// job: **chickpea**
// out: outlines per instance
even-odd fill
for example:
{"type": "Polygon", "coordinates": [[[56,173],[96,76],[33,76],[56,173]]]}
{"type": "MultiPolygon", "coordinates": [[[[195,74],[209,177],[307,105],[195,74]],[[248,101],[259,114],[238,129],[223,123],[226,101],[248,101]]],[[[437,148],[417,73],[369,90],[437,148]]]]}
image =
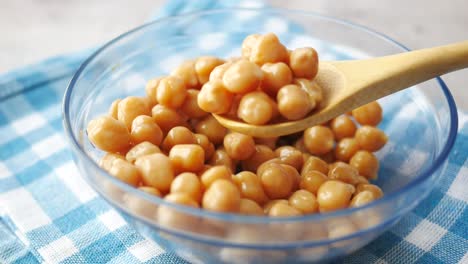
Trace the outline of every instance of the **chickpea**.
{"type": "Polygon", "coordinates": [[[289,205],[289,204],[288,200],[284,199],[277,199],[275,200],[271,200],[266,203],[263,207],[264,213],[268,215],[271,209],[275,204],[279,203],[287,205],[289,205]]]}
{"type": "Polygon", "coordinates": [[[262,183],[263,188],[265,192],[270,199],[276,199],[287,198],[290,194],[293,189],[294,181],[290,176],[289,172],[285,168],[279,164],[275,163],[269,163],[267,167],[262,170],[261,174],[258,175],[262,183]]]}
{"type": "Polygon", "coordinates": [[[367,104],[353,110],[352,113],[353,116],[359,124],[363,125],[376,126],[382,121],[382,109],[380,105],[377,101],[373,101],[373,102],[367,104]]]}
{"type": "Polygon", "coordinates": [[[113,153],[106,153],[100,160],[98,164],[99,164],[100,167],[107,171],[111,168],[112,164],[112,162],[116,159],[126,159],[122,155],[113,153]]]}
{"type": "Polygon", "coordinates": [[[143,115],[138,116],[133,120],[131,130],[131,136],[132,142],[138,144],[145,141],[151,142],[155,145],[159,145],[161,142],[163,137],[163,133],[161,129],[157,124],[152,117],[143,115]]]}
{"type": "Polygon", "coordinates": [[[334,138],[333,133],[330,128],[323,126],[314,126],[309,128],[304,131],[304,142],[306,147],[310,153],[314,155],[318,155],[325,154],[331,151],[334,145],[334,138]]]}
{"type": "Polygon", "coordinates": [[[262,184],[259,177],[255,174],[251,172],[247,171],[242,171],[232,176],[232,179],[237,186],[241,193],[241,197],[247,198],[254,201],[258,204],[264,204],[268,199],[263,189],[262,184]]]}
{"type": "Polygon", "coordinates": [[[337,180],[354,185],[358,183],[359,172],[353,167],[343,162],[336,162],[332,164],[331,163],[328,175],[329,179],[337,180]]]}
{"type": "Polygon", "coordinates": [[[358,184],[356,188],[356,194],[357,194],[364,191],[369,191],[373,193],[375,199],[381,199],[379,198],[383,197],[383,192],[377,185],[371,184],[358,184]]]}
{"type": "Polygon", "coordinates": [[[157,189],[164,193],[166,193],[170,190],[170,186],[174,178],[174,170],[172,166],[171,162],[169,158],[163,154],[159,153],[154,153],[156,154],[147,155],[140,157],[136,159],[135,164],[141,174],[144,185],[156,188],[157,189]]]}
{"type": "Polygon", "coordinates": [[[102,116],[90,121],[87,127],[87,134],[90,141],[97,147],[102,150],[110,152],[125,152],[130,146],[131,139],[130,134],[125,125],[122,121],[116,120],[111,117],[107,116],[102,116]]]}
{"type": "Polygon", "coordinates": [[[271,138],[254,138],[255,143],[258,145],[263,145],[267,146],[271,149],[277,148],[276,147],[276,143],[278,139],[278,137],[275,137],[271,138]]]}
{"type": "Polygon", "coordinates": [[[162,197],[162,196],[161,192],[157,189],[153,187],[145,186],[141,186],[139,187],[138,188],[138,189],[144,192],[158,197],[162,197]]]}
{"type": "Polygon", "coordinates": [[[290,204],[279,203],[275,203],[270,209],[268,214],[272,217],[290,217],[301,216],[302,212],[294,207],[289,205],[290,204]]]}
{"type": "Polygon", "coordinates": [[[348,162],[354,154],[358,151],[359,151],[359,145],[355,139],[353,138],[344,138],[338,142],[335,148],[335,158],[341,161],[348,162]]]}
{"type": "Polygon", "coordinates": [[[136,167],[132,164],[123,159],[116,158],[118,159],[114,159],[108,171],[109,173],[110,174],[122,181],[123,181],[128,184],[134,186],[138,186],[141,180],[141,177],[139,172],[136,167]]]}
{"type": "Polygon", "coordinates": [[[210,160],[213,155],[215,150],[214,146],[209,140],[207,136],[202,134],[194,134],[197,144],[201,146],[203,148],[205,155],[205,161],[206,161],[210,160]]]}
{"type": "Polygon", "coordinates": [[[161,146],[164,151],[168,152],[175,146],[181,144],[195,144],[197,143],[196,139],[194,135],[188,128],[180,126],[179,126],[172,128],[168,133],[163,141],[161,146]]]}
{"type": "Polygon", "coordinates": [[[198,208],[199,206],[197,202],[189,195],[185,193],[170,193],[164,197],[164,199],[170,202],[178,204],[187,206],[192,207],[198,208]]]}
{"type": "Polygon", "coordinates": [[[301,175],[304,176],[308,174],[309,172],[314,171],[318,171],[326,175],[328,174],[328,172],[329,168],[327,163],[321,159],[317,157],[313,156],[310,156],[305,162],[303,166],[301,171],[301,175]]]}
{"type": "Polygon", "coordinates": [[[361,150],[355,153],[350,160],[349,164],[358,170],[360,175],[364,176],[368,179],[376,179],[377,177],[378,172],[379,168],[379,162],[377,158],[373,153],[366,151],[361,150]]]}
{"type": "Polygon", "coordinates": [[[293,167],[297,170],[300,171],[304,163],[302,152],[295,148],[291,146],[284,146],[277,148],[275,151],[276,156],[278,156],[280,160],[283,164],[285,164],[289,165],[293,167]]]}
{"type": "Polygon", "coordinates": [[[224,148],[220,148],[216,149],[212,156],[212,157],[209,162],[209,164],[213,166],[220,165],[226,166],[227,168],[231,170],[231,172],[235,172],[237,164],[236,161],[231,159],[227,153],[224,148]]]}
{"type": "Polygon", "coordinates": [[[220,65],[214,68],[210,74],[209,79],[209,81],[213,81],[217,80],[222,81],[224,74],[227,70],[233,63],[234,62],[227,62],[225,63],[220,65]]]}
{"type": "Polygon", "coordinates": [[[214,80],[208,82],[204,84],[198,96],[197,102],[200,108],[207,112],[218,114],[223,114],[228,113],[231,109],[233,101],[234,94],[233,94],[225,88],[222,82],[218,80],[214,80]]]}
{"type": "Polygon", "coordinates": [[[170,193],[184,193],[191,197],[195,201],[198,203],[201,201],[202,195],[202,185],[197,175],[193,173],[189,172],[184,172],[175,177],[171,184],[170,189],[170,193]]]}
{"type": "MultiPolygon", "coordinates": [[[[134,213],[138,215],[147,217],[151,220],[156,212],[157,206],[153,203],[144,198],[140,198],[139,196],[134,195],[130,193],[125,193],[122,199],[124,204],[128,208],[134,213]]],[[[154,196],[161,197],[161,193],[157,189],[150,187],[139,187],[137,188],[144,192],[154,196]]]]}
{"type": "Polygon", "coordinates": [[[197,133],[206,135],[211,142],[216,145],[222,143],[227,132],[227,129],[220,124],[212,115],[208,115],[197,123],[195,127],[196,134],[197,133]]]}
{"type": "Polygon", "coordinates": [[[132,163],[134,163],[136,159],[143,156],[157,153],[161,153],[161,151],[158,146],[155,145],[147,141],[144,141],[132,147],[127,153],[125,157],[126,160],[132,163]]]}
{"type": "Polygon", "coordinates": [[[324,174],[318,171],[310,171],[303,175],[302,175],[300,183],[300,188],[308,191],[314,194],[317,194],[317,192],[321,185],[327,181],[328,177],[324,174]]]}
{"type": "MultiPolygon", "coordinates": [[[[194,228],[198,227],[200,223],[199,219],[186,213],[180,211],[172,207],[166,205],[162,205],[158,207],[156,219],[160,225],[165,227],[176,228],[182,231],[187,231],[194,232],[194,228]]],[[[181,205],[195,208],[199,208],[199,204],[195,201],[188,195],[184,193],[172,193],[165,196],[164,199],[169,202],[175,203],[181,205]]]]}
{"type": "Polygon", "coordinates": [[[312,102],[315,102],[314,106],[317,106],[322,102],[323,98],[323,92],[321,87],[314,81],[308,80],[310,79],[300,78],[294,78],[293,83],[299,86],[305,91],[306,91],[309,96],[309,100],[312,102]]]}
{"type": "Polygon", "coordinates": [[[150,111],[150,106],[148,103],[148,101],[140,97],[130,96],[124,99],[119,102],[117,107],[118,109],[117,113],[118,119],[124,123],[127,127],[130,131],[133,120],[138,116],[143,115],[149,115],[150,111]]]}
{"type": "Polygon", "coordinates": [[[318,56],[316,51],[312,48],[299,48],[292,51],[289,58],[289,65],[294,74],[294,76],[298,78],[302,78],[313,79],[317,75],[318,69],[318,56]]]}
{"type": "Polygon", "coordinates": [[[293,186],[292,191],[294,191],[298,189],[301,181],[301,176],[299,172],[293,167],[289,165],[285,164],[280,164],[285,170],[287,174],[290,178],[293,183],[293,186]]]}
{"type": "Polygon", "coordinates": [[[198,87],[199,83],[198,81],[198,77],[195,68],[195,61],[190,60],[184,62],[178,67],[173,70],[170,75],[182,79],[183,83],[184,83],[185,87],[194,88],[198,87]]]}
{"type": "Polygon", "coordinates": [[[247,123],[257,125],[263,125],[269,122],[274,116],[277,108],[276,104],[268,95],[263,92],[259,91],[255,91],[247,94],[243,96],[239,104],[237,115],[241,119],[247,123]]]}
{"type": "Polygon", "coordinates": [[[173,167],[176,172],[197,172],[203,169],[205,160],[203,148],[197,144],[178,144],[171,148],[169,153],[169,157],[172,163],[173,167]]]}
{"type": "Polygon", "coordinates": [[[254,201],[249,199],[242,198],[240,201],[240,207],[239,212],[240,214],[251,215],[255,215],[259,216],[264,215],[263,209],[254,201]]]}
{"type": "Polygon", "coordinates": [[[256,34],[251,34],[245,38],[242,44],[242,55],[244,58],[248,58],[250,57],[252,48],[258,40],[258,38],[262,35],[256,34]]]}
{"type": "Polygon", "coordinates": [[[256,89],[259,85],[263,78],[263,73],[260,67],[256,65],[256,64],[244,59],[242,59],[232,64],[225,72],[222,79],[224,85],[227,90],[233,93],[240,94],[244,94],[252,91],[256,89]]]}
{"type": "Polygon", "coordinates": [[[202,56],[197,59],[195,63],[195,71],[197,75],[199,83],[202,85],[208,82],[210,74],[213,70],[216,67],[223,64],[224,62],[223,60],[216,57],[210,56],[202,56]]]}
{"type": "Polygon", "coordinates": [[[257,37],[256,41],[252,41],[249,59],[253,62],[259,65],[262,65],[266,63],[288,62],[288,52],[286,48],[281,44],[278,38],[274,33],[268,33],[257,37]]]}
{"type": "Polygon", "coordinates": [[[205,189],[209,188],[213,182],[219,179],[231,180],[232,176],[232,173],[228,167],[221,165],[217,165],[207,169],[206,171],[201,174],[200,179],[202,184],[205,189]]]}
{"type": "Polygon", "coordinates": [[[238,118],[237,114],[241,99],[242,99],[243,95],[239,94],[234,94],[234,95],[230,110],[225,114],[228,118],[229,117],[233,119],[237,119],[238,118]]]}
{"type": "Polygon", "coordinates": [[[254,154],[255,150],[255,143],[252,137],[250,136],[235,132],[232,132],[227,134],[224,138],[224,143],[223,141],[224,148],[229,156],[233,159],[238,160],[246,160],[254,154]]]}
{"type": "Polygon", "coordinates": [[[204,195],[202,200],[202,204],[203,208],[211,211],[226,212],[238,212],[240,208],[240,199],[241,201],[240,193],[235,184],[228,180],[223,179],[219,179],[214,181],[206,191],[204,195]]]}
{"type": "Polygon", "coordinates": [[[257,175],[260,175],[263,171],[263,170],[269,166],[269,163],[283,164],[285,164],[278,158],[276,157],[265,161],[259,165],[256,171],[257,175]]]}
{"type": "Polygon", "coordinates": [[[157,100],[160,104],[173,109],[177,109],[183,104],[185,99],[187,95],[187,90],[183,79],[175,76],[169,76],[160,80],[157,90],[157,100]]]}
{"type": "MultiPolygon", "coordinates": [[[[343,237],[351,234],[357,231],[357,229],[354,224],[350,221],[346,219],[338,219],[340,220],[331,221],[328,225],[327,230],[328,228],[328,238],[332,239],[337,238],[343,237]]],[[[341,241],[333,243],[332,246],[339,248],[343,248],[345,246],[349,245],[350,242],[346,240],[342,241],[341,241]]]]}
{"type": "Polygon", "coordinates": [[[380,150],[386,143],[388,139],[384,132],[377,128],[370,126],[361,126],[356,132],[356,133],[355,137],[357,141],[361,148],[368,151],[373,152],[380,150]]]}
{"type": "Polygon", "coordinates": [[[302,118],[306,116],[315,106],[315,101],[310,101],[307,93],[298,86],[293,84],[291,84],[282,87],[277,93],[277,97],[278,109],[282,116],[286,117],[289,120],[297,120],[302,118]]]}
{"type": "Polygon", "coordinates": [[[118,104],[120,103],[121,99],[115,99],[117,100],[113,101],[110,107],[108,112],[109,116],[115,119],[118,119],[118,104]]]}
{"type": "Polygon", "coordinates": [[[177,126],[186,126],[186,123],[182,116],[175,110],[162,105],[155,105],[152,109],[152,116],[155,121],[166,135],[168,131],[177,126]]]}
{"type": "Polygon", "coordinates": [[[241,162],[243,170],[255,172],[260,165],[266,161],[272,159],[276,157],[275,153],[268,147],[263,145],[256,145],[255,148],[255,153],[248,159],[241,162]]]}
{"type": "Polygon", "coordinates": [[[303,136],[299,137],[294,143],[293,146],[297,149],[304,153],[308,153],[309,154],[307,149],[305,145],[303,136]]]}
{"type": "Polygon", "coordinates": [[[326,182],[321,185],[317,192],[317,200],[319,204],[319,208],[320,212],[325,212],[332,211],[345,208],[349,205],[352,195],[356,189],[351,185],[340,181],[332,180],[326,182]]]}
{"type": "Polygon", "coordinates": [[[300,211],[304,214],[308,214],[315,213],[318,211],[318,203],[316,198],[314,194],[306,190],[299,190],[295,192],[289,197],[289,204],[296,209],[300,211]]]}
{"type": "Polygon", "coordinates": [[[292,81],[292,73],[288,65],[282,62],[277,63],[267,63],[262,65],[261,70],[262,68],[264,78],[263,79],[262,88],[265,92],[271,96],[275,97],[280,89],[282,87],[291,83],[292,81]]]}
{"type": "Polygon", "coordinates": [[[351,207],[360,207],[365,205],[375,200],[375,198],[373,192],[365,190],[360,192],[359,192],[355,195],[351,201],[350,206],[351,207]]]}
{"type": "Polygon", "coordinates": [[[187,91],[187,95],[184,102],[180,108],[181,112],[187,116],[191,118],[201,118],[209,114],[202,109],[201,109],[198,103],[198,98],[200,91],[194,89],[190,89],[188,90],[187,91]]]}
{"type": "Polygon", "coordinates": [[[164,77],[157,77],[159,78],[155,78],[148,81],[145,88],[146,94],[150,101],[150,102],[153,106],[157,104],[157,88],[159,84],[160,80],[164,77]]]}
{"type": "Polygon", "coordinates": [[[330,127],[334,134],[336,140],[340,140],[344,138],[349,138],[354,137],[357,128],[356,124],[352,121],[350,117],[346,115],[341,115],[331,120],[330,127]]]}
{"type": "Polygon", "coordinates": [[[357,185],[360,184],[369,184],[369,181],[366,177],[359,175],[357,179],[357,185]]]}

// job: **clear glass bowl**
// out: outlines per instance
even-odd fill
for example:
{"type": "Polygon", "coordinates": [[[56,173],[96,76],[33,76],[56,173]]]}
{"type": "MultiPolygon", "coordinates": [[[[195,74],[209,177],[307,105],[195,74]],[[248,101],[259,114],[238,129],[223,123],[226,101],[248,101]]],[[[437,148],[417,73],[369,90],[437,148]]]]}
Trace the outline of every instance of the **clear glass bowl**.
{"type": "Polygon", "coordinates": [[[386,194],[383,198],[360,208],[348,209],[331,213],[311,215],[300,217],[277,219],[217,213],[171,204],[137,190],[117,180],[97,165],[97,161],[103,153],[92,146],[86,136],[85,127],[90,120],[105,113],[113,100],[130,95],[143,95],[146,81],[153,77],[168,74],[171,69],[183,60],[209,54],[226,58],[240,54],[239,48],[244,37],[253,33],[275,32],[289,48],[310,45],[317,49],[322,60],[363,58],[371,56],[379,56],[406,51],[405,47],[386,37],[369,29],[332,18],[304,12],[280,10],[231,9],[209,11],[162,19],[142,26],[122,35],[103,46],[82,65],[73,78],[64,97],[64,126],[71,145],[76,163],[86,181],[133,224],[139,232],[191,262],[214,263],[224,262],[243,263],[303,262],[324,261],[348,254],[362,247],[389,228],[424,199],[444,172],[447,156],[454,142],[457,129],[457,116],[455,103],[448,89],[441,79],[437,78],[380,100],[385,112],[384,120],[380,126],[389,136],[389,142],[377,155],[381,161],[378,183],[386,194]]]}

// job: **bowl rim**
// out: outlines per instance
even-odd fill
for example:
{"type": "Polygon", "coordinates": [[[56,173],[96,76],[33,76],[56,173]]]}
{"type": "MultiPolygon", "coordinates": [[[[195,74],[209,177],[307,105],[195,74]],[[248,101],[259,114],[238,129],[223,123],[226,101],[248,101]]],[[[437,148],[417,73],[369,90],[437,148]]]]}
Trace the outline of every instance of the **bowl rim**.
{"type": "MultiPolygon", "coordinates": [[[[230,222],[236,222],[248,224],[261,223],[285,223],[311,221],[317,221],[336,217],[349,216],[356,212],[379,206],[410,191],[415,187],[426,181],[446,160],[455,141],[458,129],[458,117],[456,105],[452,95],[443,80],[439,77],[434,78],[438,83],[444,94],[449,107],[450,115],[450,126],[447,140],[440,153],[434,160],[431,166],[422,171],[411,181],[401,188],[385,195],[384,197],[361,207],[355,208],[348,208],[332,212],[293,217],[273,218],[266,216],[251,216],[207,211],[180,205],[168,202],[163,199],[143,192],[115,178],[102,168],[86,153],[73,133],[69,116],[69,109],[72,91],[82,74],[89,64],[93,62],[96,57],[113,45],[126,37],[152,26],[173,20],[184,19],[204,15],[227,12],[232,13],[242,11],[248,12],[249,11],[265,13],[284,13],[304,15],[330,21],[348,27],[359,30],[374,36],[392,44],[408,52],[410,49],[393,39],[366,26],[361,25],[345,20],[314,12],[279,8],[224,8],[222,9],[213,9],[201,11],[190,12],[174,16],[165,17],[143,24],[120,35],[109,41],[95,51],[82,63],[67,86],[62,102],[62,119],[65,133],[73,151],[81,158],[83,158],[89,163],[105,177],[124,191],[143,199],[148,200],[156,204],[171,207],[181,212],[200,217],[209,217],[218,220],[230,222]]],[[[369,230],[365,229],[352,234],[354,234],[369,230]]],[[[102,193],[98,188],[94,188],[97,192],[102,193]]],[[[131,214],[134,217],[142,218],[141,217],[131,214]]],[[[107,196],[101,195],[107,200],[107,196]]],[[[117,205],[123,211],[125,209],[117,205]]]]}

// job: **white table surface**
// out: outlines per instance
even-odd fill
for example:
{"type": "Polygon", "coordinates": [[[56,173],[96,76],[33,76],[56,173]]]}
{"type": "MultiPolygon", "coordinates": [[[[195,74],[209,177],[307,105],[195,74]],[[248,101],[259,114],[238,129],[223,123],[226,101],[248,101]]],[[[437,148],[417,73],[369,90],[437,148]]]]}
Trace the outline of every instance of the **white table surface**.
{"type": "MultiPolygon", "coordinates": [[[[0,73],[55,55],[78,50],[102,43],[142,23],[165,1],[159,0],[65,0],[0,0],[0,73]]],[[[468,0],[448,0],[444,1],[426,0],[356,0],[352,1],[326,0],[290,0],[286,1],[270,0],[271,5],[295,9],[308,10],[337,17],[370,27],[389,36],[413,49],[435,46],[468,39],[468,0]]],[[[468,111],[468,69],[448,74],[443,77],[454,96],[459,108],[468,111]]]]}

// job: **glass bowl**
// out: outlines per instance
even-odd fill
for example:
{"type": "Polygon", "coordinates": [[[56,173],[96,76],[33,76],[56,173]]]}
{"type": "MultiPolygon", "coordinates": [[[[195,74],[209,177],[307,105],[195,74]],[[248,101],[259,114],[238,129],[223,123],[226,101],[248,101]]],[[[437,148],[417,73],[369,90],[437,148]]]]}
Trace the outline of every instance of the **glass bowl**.
{"type": "Polygon", "coordinates": [[[310,45],[317,49],[321,60],[365,58],[403,52],[406,48],[385,36],[363,27],[329,17],[304,12],[273,9],[231,9],[208,11],[161,19],[130,31],[109,42],[87,59],[74,76],[64,96],[63,112],[64,126],[73,151],[74,159],[82,175],[93,188],[123,215],[140,233],[192,263],[236,263],[311,262],[328,260],[348,254],[364,246],[389,228],[424,199],[444,172],[447,156],[454,142],[457,129],[457,116],[455,103],[447,87],[439,77],[380,100],[384,110],[384,120],[380,126],[389,136],[389,143],[376,154],[381,163],[377,184],[386,192],[384,197],[365,206],[328,213],[286,218],[254,217],[210,212],[173,204],[142,192],[116,179],[98,166],[97,161],[103,154],[90,143],[86,136],[86,125],[92,119],[105,113],[113,100],[130,95],[144,95],[145,81],[157,76],[166,75],[183,60],[203,55],[213,55],[225,58],[239,55],[243,37],[253,33],[275,32],[289,49],[310,45]]]}

